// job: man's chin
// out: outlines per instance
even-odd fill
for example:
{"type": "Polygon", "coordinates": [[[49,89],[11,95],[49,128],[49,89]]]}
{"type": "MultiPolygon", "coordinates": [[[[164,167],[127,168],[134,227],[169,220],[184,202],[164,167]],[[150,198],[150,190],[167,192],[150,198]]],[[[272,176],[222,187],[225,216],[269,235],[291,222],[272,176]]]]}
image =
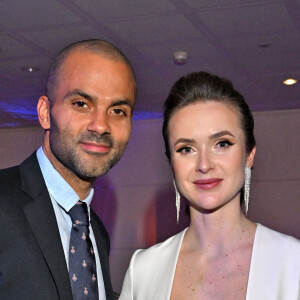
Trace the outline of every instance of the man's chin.
{"type": "Polygon", "coordinates": [[[91,168],[87,168],[85,165],[85,168],[80,168],[76,170],[76,173],[78,177],[86,181],[92,181],[96,178],[100,176],[104,175],[115,165],[114,161],[113,163],[109,163],[104,166],[102,164],[102,167],[100,168],[95,169],[95,165],[91,166],[91,168]]]}
{"type": "Polygon", "coordinates": [[[82,159],[81,160],[77,159],[77,160],[73,162],[72,167],[73,172],[80,178],[86,181],[91,181],[100,176],[104,175],[119,161],[120,157],[119,155],[115,155],[111,157],[99,157],[97,158],[89,156],[88,158],[82,159]]]}

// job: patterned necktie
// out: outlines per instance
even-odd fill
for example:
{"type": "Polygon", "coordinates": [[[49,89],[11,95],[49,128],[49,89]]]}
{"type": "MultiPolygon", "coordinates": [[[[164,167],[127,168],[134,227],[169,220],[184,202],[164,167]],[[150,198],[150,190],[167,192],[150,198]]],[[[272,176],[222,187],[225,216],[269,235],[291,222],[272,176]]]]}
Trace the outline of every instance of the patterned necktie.
{"type": "Polygon", "coordinates": [[[96,266],[94,253],[91,241],[89,235],[89,222],[87,204],[78,200],[76,205],[70,209],[68,213],[72,220],[72,227],[70,239],[69,256],[69,274],[73,297],[74,300],[89,299],[98,299],[98,287],[96,275],[96,266]]]}

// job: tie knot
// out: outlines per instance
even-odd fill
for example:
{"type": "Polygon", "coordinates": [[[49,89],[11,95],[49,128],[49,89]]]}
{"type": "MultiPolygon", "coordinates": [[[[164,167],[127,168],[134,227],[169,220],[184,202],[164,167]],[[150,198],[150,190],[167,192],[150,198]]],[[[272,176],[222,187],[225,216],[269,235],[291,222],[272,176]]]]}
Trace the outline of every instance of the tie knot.
{"type": "Polygon", "coordinates": [[[88,226],[89,223],[88,214],[87,204],[85,202],[79,201],[69,210],[68,214],[69,214],[73,222],[73,226],[77,226],[79,225],[84,226],[88,226]]]}

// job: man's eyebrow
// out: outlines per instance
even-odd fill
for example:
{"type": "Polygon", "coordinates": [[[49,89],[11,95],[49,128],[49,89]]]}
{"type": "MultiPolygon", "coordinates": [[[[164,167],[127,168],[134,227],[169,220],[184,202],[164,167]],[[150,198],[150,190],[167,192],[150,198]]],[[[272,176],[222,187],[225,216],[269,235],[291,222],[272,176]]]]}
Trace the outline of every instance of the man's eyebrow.
{"type": "Polygon", "coordinates": [[[230,131],[224,130],[225,131],[221,131],[213,134],[208,137],[211,139],[216,139],[221,137],[225,135],[229,135],[230,136],[235,137],[230,131]]]}
{"type": "Polygon", "coordinates": [[[68,98],[72,96],[79,96],[85,99],[93,102],[94,101],[94,97],[81,90],[77,89],[75,89],[73,90],[66,95],[65,98],[68,98]]]}
{"type": "MultiPolygon", "coordinates": [[[[83,98],[92,102],[94,102],[96,101],[95,97],[92,96],[83,91],[78,89],[74,89],[65,96],[65,98],[67,98],[73,96],[79,96],[83,98]]],[[[127,99],[122,100],[120,99],[121,100],[116,100],[111,103],[110,106],[111,107],[115,106],[124,105],[128,106],[131,108],[133,108],[131,103],[132,102],[127,99]]]]}
{"type": "Polygon", "coordinates": [[[111,103],[110,107],[125,105],[130,107],[132,109],[133,107],[131,101],[127,100],[129,99],[125,99],[123,100],[116,100],[111,103]]]}

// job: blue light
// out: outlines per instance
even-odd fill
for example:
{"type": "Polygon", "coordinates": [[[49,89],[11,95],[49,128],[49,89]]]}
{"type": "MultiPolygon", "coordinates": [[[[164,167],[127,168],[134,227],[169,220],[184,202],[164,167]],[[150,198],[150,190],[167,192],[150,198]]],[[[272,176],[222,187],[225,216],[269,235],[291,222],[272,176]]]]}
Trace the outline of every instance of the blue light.
{"type": "MultiPolygon", "coordinates": [[[[0,102],[0,116],[2,112],[2,114],[6,116],[4,123],[0,123],[0,128],[7,127],[16,127],[21,126],[25,123],[26,124],[32,124],[34,125],[39,123],[37,122],[38,118],[36,109],[36,105],[31,101],[23,99],[15,99],[12,101],[7,102],[2,100],[0,102]],[[29,121],[34,121],[32,122],[29,121]]],[[[156,112],[136,111],[133,116],[133,120],[161,119],[162,119],[162,112],[156,112]]]]}
{"type": "Polygon", "coordinates": [[[133,119],[133,120],[137,120],[154,119],[161,119],[162,117],[162,113],[160,112],[146,112],[136,111],[138,112],[134,112],[133,119]]]}
{"type": "Polygon", "coordinates": [[[11,101],[8,103],[4,101],[0,101],[0,111],[4,111],[6,113],[4,114],[9,114],[14,119],[38,120],[36,108],[32,103],[32,102],[24,100],[25,99],[15,99],[13,102],[11,101]]]}

